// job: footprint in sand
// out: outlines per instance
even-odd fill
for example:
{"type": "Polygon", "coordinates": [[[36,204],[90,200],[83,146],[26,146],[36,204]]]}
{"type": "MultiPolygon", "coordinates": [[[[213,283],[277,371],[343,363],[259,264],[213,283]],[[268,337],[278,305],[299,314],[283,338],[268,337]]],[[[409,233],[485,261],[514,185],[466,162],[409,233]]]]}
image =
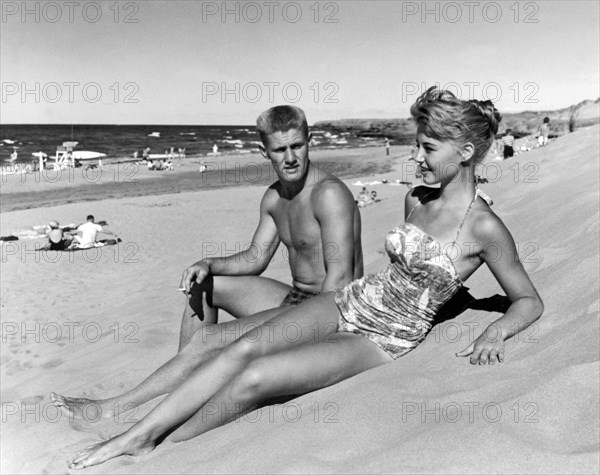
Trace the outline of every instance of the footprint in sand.
{"type": "Polygon", "coordinates": [[[45,363],[45,364],[42,365],[42,368],[46,369],[50,369],[55,368],[63,364],[65,362],[61,359],[56,359],[45,363]]]}
{"type": "Polygon", "coordinates": [[[21,403],[25,404],[26,405],[34,405],[44,400],[44,396],[42,395],[34,395],[36,396],[31,396],[21,399],[21,403]]]}

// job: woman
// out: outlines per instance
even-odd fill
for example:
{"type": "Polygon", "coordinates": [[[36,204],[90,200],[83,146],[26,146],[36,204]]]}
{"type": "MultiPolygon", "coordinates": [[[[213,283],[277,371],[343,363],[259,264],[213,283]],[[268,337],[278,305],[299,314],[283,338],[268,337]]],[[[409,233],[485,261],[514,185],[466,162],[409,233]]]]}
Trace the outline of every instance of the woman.
{"type": "Polygon", "coordinates": [[[514,241],[503,223],[477,195],[474,167],[487,153],[497,132],[500,116],[490,101],[461,101],[449,92],[431,88],[412,105],[411,112],[418,125],[416,158],[425,183],[439,188],[417,187],[406,195],[406,223],[392,230],[386,238],[386,249],[392,262],[385,270],[355,281],[341,289],[318,296],[249,331],[199,368],[142,420],[117,437],[85,449],[70,463],[70,468],[84,468],[124,454],[141,455],[154,449],[157,439],[167,433],[171,441],[185,440],[223,424],[222,414],[202,413],[202,408],[220,407],[232,420],[272,397],[301,394],[325,387],[377,366],[391,362],[415,348],[426,336],[440,307],[454,295],[468,277],[483,263],[487,264],[511,301],[508,311],[457,356],[469,356],[472,364],[502,362],[504,358],[504,341],[542,316],[543,304],[519,260],[514,241]]]}

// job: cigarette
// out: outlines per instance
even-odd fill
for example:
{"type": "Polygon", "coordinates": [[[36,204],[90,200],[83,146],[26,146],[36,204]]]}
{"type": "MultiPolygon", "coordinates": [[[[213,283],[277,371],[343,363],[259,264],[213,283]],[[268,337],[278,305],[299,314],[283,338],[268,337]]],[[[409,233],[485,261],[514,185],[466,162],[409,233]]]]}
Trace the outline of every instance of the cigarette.
{"type": "Polygon", "coordinates": [[[176,290],[181,291],[185,293],[186,292],[186,288],[179,288],[176,290]]]}

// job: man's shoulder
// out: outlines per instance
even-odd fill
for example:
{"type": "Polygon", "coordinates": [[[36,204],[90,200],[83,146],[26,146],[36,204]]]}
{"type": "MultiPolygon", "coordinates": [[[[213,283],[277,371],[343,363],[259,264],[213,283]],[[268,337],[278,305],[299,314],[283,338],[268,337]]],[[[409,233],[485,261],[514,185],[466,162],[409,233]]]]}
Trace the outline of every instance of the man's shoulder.
{"type": "Polygon", "coordinates": [[[310,197],[310,202],[314,212],[318,213],[322,211],[335,209],[339,212],[349,212],[357,206],[353,195],[345,183],[333,175],[330,175],[315,183],[312,187],[310,197]]]}
{"type": "Polygon", "coordinates": [[[269,186],[265,191],[261,199],[260,208],[264,211],[268,211],[273,209],[273,207],[276,207],[281,197],[281,185],[279,181],[277,181],[269,186]]]}
{"type": "Polygon", "coordinates": [[[351,199],[353,202],[353,196],[351,192],[344,182],[334,175],[329,174],[317,181],[313,184],[311,192],[313,199],[332,199],[336,198],[341,199],[351,199]]]}
{"type": "Polygon", "coordinates": [[[266,200],[275,200],[279,198],[281,194],[282,186],[280,182],[281,181],[276,181],[276,182],[268,186],[268,187],[263,195],[263,201],[266,200]]]}

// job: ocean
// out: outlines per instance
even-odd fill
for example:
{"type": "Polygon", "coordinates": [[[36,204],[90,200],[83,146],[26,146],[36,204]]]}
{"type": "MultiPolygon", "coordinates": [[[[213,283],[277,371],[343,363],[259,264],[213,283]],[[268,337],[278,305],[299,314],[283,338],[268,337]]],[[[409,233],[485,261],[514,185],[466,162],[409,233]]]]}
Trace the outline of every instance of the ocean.
{"type": "MultiPolygon", "coordinates": [[[[45,152],[51,161],[55,155],[57,147],[68,141],[79,142],[74,150],[104,153],[107,159],[133,158],[135,150],[141,158],[143,148],[150,147],[152,154],[163,154],[173,147],[177,157],[178,148],[185,148],[186,155],[205,155],[212,153],[215,143],[219,152],[230,154],[243,154],[258,151],[259,137],[254,126],[230,126],[152,125],[75,125],[9,124],[0,126],[0,164],[5,165],[9,163],[11,153],[16,149],[17,153],[17,163],[30,164],[35,158],[32,153],[45,152]]],[[[333,149],[383,145],[383,138],[360,136],[352,132],[317,130],[310,129],[313,134],[312,147],[333,149]]]]}

